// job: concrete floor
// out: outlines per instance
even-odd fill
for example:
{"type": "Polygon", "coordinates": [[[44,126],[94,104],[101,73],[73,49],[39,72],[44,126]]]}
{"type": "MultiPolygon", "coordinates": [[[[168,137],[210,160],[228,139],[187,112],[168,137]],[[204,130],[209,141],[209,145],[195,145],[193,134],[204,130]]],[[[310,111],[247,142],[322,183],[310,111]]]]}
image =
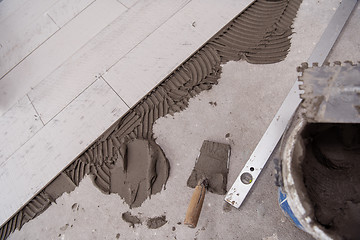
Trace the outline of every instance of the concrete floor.
{"type": "MultiPolygon", "coordinates": [[[[251,154],[297,77],[296,67],[302,62],[306,61],[338,5],[339,0],[316,1],[304,0],[295,23],[291,49],[286,61],[271,65],[252,65],[245,62],[230,62],[223,66],[223,72],[218,85],[208,92],[204,92],[190,101],[190,105],[185,111],[159,119],[154,126],[156,141],[163,149],[171,164],[170,176],[165,190],[145,201],[140,208],[130,209],[117,194],[105,195],[93,186],[89,178],[84,179],[74,191],[59,198],[56,203],[34,220],[26,224],[21,230],[12,234],[9,239],[182,239],[259,239],[268,240],[313,239],[309,235],[296,228],[282,213],[277,202],[277,189],[274,184],[273,164],[269,161],[243,205],[237,209],[225,205],[224,197],[210,193],[206,195],[203,208],[197,228],[191,229],[182,224],[188,203],[193,190],[186,186],[186,181],[191,172],[203,140],[207,139],[230,144],[232,149],[228,182],[229,188],[251,154]],[[147,229],[146,222],[148,217],[166,215],[167,224],[158,229],[147,229]],[[126,210],[137,216],[144,222],[132,229],[120,216],[126,210]],[[72,208],[76,202],[79,207],[72,208]],[[231,137],[224,137],[229,132],[231,137]]],[[[356,5],[356,9],[330,56],[329,61],[359,60],[360,40],[358,34],[358,23],[360,19],[360,8],[356,5]]]]}

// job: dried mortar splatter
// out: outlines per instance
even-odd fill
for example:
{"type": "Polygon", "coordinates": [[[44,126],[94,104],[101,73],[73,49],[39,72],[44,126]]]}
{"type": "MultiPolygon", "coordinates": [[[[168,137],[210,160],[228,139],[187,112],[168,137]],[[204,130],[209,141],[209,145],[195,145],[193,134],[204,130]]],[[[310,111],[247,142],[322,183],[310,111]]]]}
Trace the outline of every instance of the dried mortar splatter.
{"type": "Polygon", "coordinates": [[[129,226],[133,228],[135,227],[135,224],[140,224],[142,223],[140,219],[136,216],[132,215],[131,213],[127,211],[128,212],[126,212],[122,214],[122,218],[125,222],[129,223],[129,226]]]}
{"type": "Polygon", "coordinates": [[[161,227],[167,223],[166,216],[162,215],[164,216],[161,216],[150,218],[147,220],[147,227],[150,229],[156,229],[161,227]]]}

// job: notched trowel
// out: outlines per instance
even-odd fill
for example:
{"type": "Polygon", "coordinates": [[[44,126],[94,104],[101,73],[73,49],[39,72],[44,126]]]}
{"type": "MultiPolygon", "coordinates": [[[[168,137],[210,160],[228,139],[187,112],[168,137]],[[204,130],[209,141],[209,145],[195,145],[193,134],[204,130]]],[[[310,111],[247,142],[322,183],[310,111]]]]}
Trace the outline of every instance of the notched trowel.
{"type": "Polygon", "coordinates": [[[207,190],[213,193],[222,195],[226,193],[228,169],[230,154],[230,145],[205,140],[202,145],[199,156],[196,161],[195,166],[187,182],[187,185],[195,189],[189,204],[186,214],[184,224],[195,229],[199,218],[205,195],[206,191],[207,190]]]}

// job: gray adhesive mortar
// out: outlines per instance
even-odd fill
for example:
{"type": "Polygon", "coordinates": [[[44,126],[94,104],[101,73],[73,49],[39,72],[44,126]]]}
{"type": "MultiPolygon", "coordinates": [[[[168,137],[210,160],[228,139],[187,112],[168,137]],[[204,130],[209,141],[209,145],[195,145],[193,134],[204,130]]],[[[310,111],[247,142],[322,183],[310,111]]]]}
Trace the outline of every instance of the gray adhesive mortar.
{"type": "Polygon", "coordinates": [[[200,150],[200,154],[190,175],[187,181],[187,185],[190,187],[195,188],[200,181],[207,180],[208,185],[207,190],[213,193],[223,195],[227,192],[228,161],[230,157],[230,145],[226,144],[209,141],[205,140],[202,145],[200,150]]]}
{"type": "Polygon", "coordinates": [[[357,107],[360,103],[360,95],[356,94],[356,90],[360,76],[359,66],[348,61],[342,63],[337,61],[332,64],[327,63],[320,67],[315,64],[310,68],[304,63],[299,69],[302,73],[299,78],[300,88],[305,91],[300,95],[303,100],[283,140],[282,162],[283,170],[284,188],[288,196],[288,201],[295,214],[305,229],[315,237],[320,238],[330,237],[336,239],[358,239],[360,235],[360,174],[360,112],[357,111],[357,107]]]}
{"type": "Polygon", "coordinates": [[[158,148],[153,140],[152,131],[153,124],[158,118],[184,110],[188,105],[188,100],[203,91],[211,89],[213,85],[217,84],[221,73],[221,63],[225,63],[231,60],[239,60],[243,59],[251,63],[266,64],[282,61],[286,56],[290,47],[290,36],[292,32],[291,26],[301,2],[300,0],[270,2],[265,0],[259,0],[255,2],[217,34],[204,46],[179,67],[166,79],[146,96],[116,124],[100,137],[98,141],[68,168],[65,172],[75,184],[79,183],[85,174],[94,174],[94,184],[106,193],[114,192],[114,188],[123,190],[115,191],[132,207],[138,207],[149,195],[160,191],[161,186],[165,184],[168,176],[168,163],[166,157],[157,153],[162,153],[161,149],[156,149],[156,157],[151,153],[149,157],[142,157],[143,164],[148,166],[146,170],[142,171],[138,168],[128,169],[123,167],[124,174],[118,174],[117,178],[113,176],[115,166],[120,159],[132,165],[126,156],[129,142],[136,140],[141,141],[148,141],[152,149],[158,148]],[[145,177],[146,186],[136,179],[124,177],[132,174],[145,177]],[[122,182],[128,182],[124,187],[122,182]],[[129,190],[131,195],[129,200],[128,194],[129,190]],[[157,166],[162,162],[162,167],[157,166]]]}
{"type": "Polygon", "coordinates": [[[291,87],[297,76],[295,68],[309,56],[331,16],[339,1],[316,2],[304,0],[294,27],[297,34],[293,34],[291,51],[285,61],[272,65],[252,65],[245,62],[229,62],[223,66],[223,72],[218,85],[209,92],[205,91],[198,96],[190,100],[188,109],[179,113],[159,119],[154,126],[156,141],[161,147],[169,160],[172,169],[166,186],[166,190],[152,196],[150,201],[145,201],[140,207],[130,210],[133,215],[142,216],[144,220],[149,217],[165,215],[168,223],[156,230],[149,230],[145,224],[137,225],[134,229],[122,220],[121,214],[129,210],[128,204],[123,204],[119,196],[114,194],[104,195],[92,185],[90,178],[86,177],[74,191],[57,199],[57,205],[53,204],[48,210],[24,226],[22,230],[13,234],[13,239],[29,238],[50,239],[59,236],[72,239],[79,236],[90,239],[113,239],[120,233],[119,239],[152,239],[156,238],[169,239],[194,239],[208,239],[228,236],[239,239],[311,239],[308,235],[296,229],[282,214],[277,205],[277,193],[273,183],[272,166],[266,166],[255,187],[245,204],[239,211],[232,209],[222,209],[223,197],[212,194],[207,195],[208,204],[204,205],[205,210],[199,221],[199,228],[191,230],[178,223],[183,221],[183,216],[179,213],[184,206],[184,214],[193,190],[186,187],[186,180],[194,165],[194,160],[198,156],[201,144],[204,139],[231,144],[233,151],[229,174],[229,182],[233,182],[244,164],[291,87]],[[63,232],[58,229],[67,223],[71,223],[75,217],[77,224],[63,232]],[[74,202],[80,203],[80,211],[73,212],[70,208],[74,202]],[[310,24],[316,31],[309,29],[310,24]]]}
{"type": "Polygon", "coordinates": [[[302,134],[303,135],[306,152],[302,165],[302,170],[306,189],[314,209],[315,219],[329,231],[342,239],[357,239],[360,235],[360,174],[360,124],[350,124],[314,123],[308,125],[302,134]]]}
{"type": "MultiPolygon", "coordinates": [[[[168,175],[168,171],[158,179],[159,174],[157,166],[157,162],[163,162],[163,167],[158,168],[162,173],[168,164],[166,157],[161,155],[160,160],[150,154],[142,160],[148,168],[138,174],[146,174],[145,179],[127,177],[132,174],[123,164],[122,171],[113,170],[123,163],[128,163],[127,154],[128,144],[136,139],[150,142],[147,144],[153,146],[152,125],[158,118],[184,110],[188,105],[188,100],[203,91],[211,89],[213,85],[217,84],[221,73],[221,64],[233,60],[245,60],[250,63],[261,64],[269,64],[284,60],[290,47],[291,26],[302,0],[294,0],[290,1],[284,0],[277,1],[257,0],[226,26],[183,64],[172,72],[168,77],[147,95],[123,117],[109,129],[104,134],[64,171],[71,181],[78,186],[83,177],[88,174],[92,176],[94,183],[102,192],[107,193],[117,192],[131,206],[138,207],[148,196],[161,190],[153,189],[153,184],[162,180],[157,186],[165,185],[168,175]],[[116,173],[116,177],[112,176],[116,173]]],[[[16,228],[20,228],[23,224],[37,215],[49,206],[52,199],[46,199],[47,194],[44,190],[42,193],[46,201],[39,201],[36,196],[32,201],[35,208],[31,210],[31,215],[27,215],[26,206],[2,228],[1,235],[5,237],[16,228]]]]}
{"type": "Polygon", "coordinates": [[[263,132],[296,78],[295,67],[310,55],[313,45],[319,38],[339,1],[314,3],[306,0],[295,26],[296,33],[292,41],[292,50],[285,61],[275,65],[261,66],[250,65],[245,62],[229,63],[224,66],[222,78],[218,86],[209,92],[205,92],[190,101],[189,109],[161,119],[155,127],[157,142],[162,148],[172,167],[166,190],[151,197],[151,201],[146,201],[138,208],[130,211],[136,215],[140,212],[145,217],[152,217],[166,214],[167,223],[156,232],[148,230],[146,226],[140,225],[133,230],[126,223],[122,224],[121,214],[129,209],[118,196],[113,194],[106,196],[93,187],[90,180],[87,176],[70,195],[65,194],[57,200],[57,205],[53,205],[44,213],[26,225],[21,231],[14,234],[14,239],[25,237],[46,239],[62,236],[92,238],[114,238],[121,231],[121,240],[125,235],[132,239],[152,239],[152,237],[186,239],[197,237],[199,239],[219,238],[222,233],[228,233],[235,238],[244,237],[262,239],[309,239],[309,236],[296,230],[283,216],[276,206],[277,195],[274,193],[272,172],[271,168],[266,167],[258,185],[242,211],[222,211],[223,196],[208,195],[209,204],[203,206],[209,210],[199,222],[199,229],[191,230],[176,224],[184,219],[179,212],[180,206],[186,206],[191,195],[192,191],[186,187],[186,178],[189,176],[203,139],[226,142],[233,146],[232,157],[239,160],[232,161],[229,174],[229,182],[235,179],[241,166],[249,156],[263,132]],[[77,226],[62,232],[57,231],[57,227],[72,221],[75,215],[77,226]],[[67,213],[74,201],[79,203],[80,211],[67,213]],[[268,87],[263,85],[263,80],[260,76],[267,76],[268,87]],[[307,25],[312,25],[317,31],[309,31],[307,25]],[[217,102],[216,106],[209,104],[209,102],[217,102]],[[176,226],[176,231],[172,231],[172,226],[176,226]],[[257,92],[256,97],[251,92],[257,92]],[[226,138],[227,133],[232,133],[226,138]],[[234,230],[229,233],[229,228],[234,230]]]}

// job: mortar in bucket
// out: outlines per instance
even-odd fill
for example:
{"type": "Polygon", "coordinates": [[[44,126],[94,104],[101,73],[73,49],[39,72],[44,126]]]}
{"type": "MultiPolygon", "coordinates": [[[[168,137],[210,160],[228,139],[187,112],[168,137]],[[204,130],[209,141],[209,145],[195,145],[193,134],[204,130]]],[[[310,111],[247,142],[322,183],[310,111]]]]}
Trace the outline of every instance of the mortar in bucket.
{"type": "Polygon", "coordinates": [[[301,68],[302,76],[298,79],[304,83],[300,86],[305,93],[301,96],[303,100],[288,127],[282,139],[280,161],[277,166],[279,190],[279,203],[281,207],[297,226],[310,234],[317,239],[360,239],[360,67],[349,62],[342,65],[337,63],[332,66],[326,65],[319,67],[315,65],[309,69],[305,63],[301,68]]]}

